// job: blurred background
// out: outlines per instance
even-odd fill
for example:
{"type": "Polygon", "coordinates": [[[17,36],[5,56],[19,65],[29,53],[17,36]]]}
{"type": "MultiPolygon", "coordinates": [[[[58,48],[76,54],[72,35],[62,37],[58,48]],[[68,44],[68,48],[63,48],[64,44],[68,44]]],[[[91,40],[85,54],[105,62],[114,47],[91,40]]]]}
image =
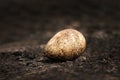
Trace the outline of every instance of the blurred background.
{"type": "Polygon", "coordinates": [[[42,43],[46,43],[43,41],[47,39],[43,38],[46,36],[50,38],[53,34],[62,29],[69,28],[74,28],[79,30],[85,34],[86,36],[89,35],[93,35],[97,33],[100,35],[105,34],[107,37],[107,32],[114,33],[118,33],[120,28],[119,29],[120,22],[119,24],[120,16],[120,1],[118,0],[72,0],[0,0],[0,45],[13,42],[25,40],[36,40],[36,37],[40,44],[42,43]],[[74,25],[74,27],[72,26],[67,26],[70,25],[74,25]]]}

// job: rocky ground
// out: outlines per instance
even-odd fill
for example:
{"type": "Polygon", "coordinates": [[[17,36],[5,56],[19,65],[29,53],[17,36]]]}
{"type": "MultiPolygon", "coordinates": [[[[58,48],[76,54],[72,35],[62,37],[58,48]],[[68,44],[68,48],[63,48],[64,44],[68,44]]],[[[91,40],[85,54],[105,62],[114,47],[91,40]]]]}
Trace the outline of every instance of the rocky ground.
{"type": "Polygon", "coordinates": [[[119,80],[120,78],[120,22],[119,24],[120,18],[120,11],[119,0],[113,0],[115,1],[109,0],[75,0],[74,2],[71,0],[67,1],[61,0],[58,1],[54,0],[51,1],[47,0],[31,0],[27,1],[23,0],[1,0],[0,3],[0,40],[0,80],[119,80]],[[53,61],[44,57],[43,48],[49,39],[58,31],[67,28],[72,28],[76,29],[84,34],[86,38],[87,42],[87,47],[83,55],[76,59],[72,61],[53,61]],[[68,26],[72,24],[74,26],[68,26]]]}

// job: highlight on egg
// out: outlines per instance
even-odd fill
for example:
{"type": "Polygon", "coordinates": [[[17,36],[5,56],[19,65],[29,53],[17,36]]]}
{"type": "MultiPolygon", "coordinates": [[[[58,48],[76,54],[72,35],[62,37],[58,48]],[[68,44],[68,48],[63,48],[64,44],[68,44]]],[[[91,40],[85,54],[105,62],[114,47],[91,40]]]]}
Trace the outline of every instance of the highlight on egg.
{"type": "Polygon", "coordinates": [[[86,47],[86,42],[85,38],[82,33],[74,29],[65,29],[63,30],[62,30],[55,34],[48,42],[45,46],[44,49],[44,55],[49,58],[51,59],[60,60],[73,60],[77,58],[81,55],[82,55],[86,47]]]}

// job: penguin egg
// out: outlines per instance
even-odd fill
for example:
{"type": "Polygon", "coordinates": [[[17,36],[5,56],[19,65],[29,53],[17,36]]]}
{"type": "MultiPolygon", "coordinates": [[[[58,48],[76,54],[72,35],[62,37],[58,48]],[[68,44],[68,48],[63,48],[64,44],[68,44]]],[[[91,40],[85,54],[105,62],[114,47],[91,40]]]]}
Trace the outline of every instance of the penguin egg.
{"type": "Polygon", "coordinates": [[[86,42],[85,38],[82,33],[74,29],[66,29],[61,31],[60,31],[53,36],[48,42],[45,46],[44,48],[44,52],[45,56],[52,59],[61,60],[71,60],[75,59],[81,55],[85,49],[86,47],[86,42]]]}

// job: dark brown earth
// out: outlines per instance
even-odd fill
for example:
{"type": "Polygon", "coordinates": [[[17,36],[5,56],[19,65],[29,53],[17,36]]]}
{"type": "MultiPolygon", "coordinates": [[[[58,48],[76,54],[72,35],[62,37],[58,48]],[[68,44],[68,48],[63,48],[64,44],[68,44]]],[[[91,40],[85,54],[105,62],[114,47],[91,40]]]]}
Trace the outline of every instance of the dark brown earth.
{"type": "Polygon", "coordinates": [[[70,1],[64,0],[1,0],[0,3],[0,80],[120,80],[120,4],[120,0],[68,0],[70,1]],[[85,35],[87,42],[87,47],[83,55],[73,61],[53,61],[44,57],[43,51],[43,47],[52,36],[58,31],[66,28],[70,28],[74,28],[80,31],[85,35]],[[69,25],[74,25],[71,27],[69,25]]]}

